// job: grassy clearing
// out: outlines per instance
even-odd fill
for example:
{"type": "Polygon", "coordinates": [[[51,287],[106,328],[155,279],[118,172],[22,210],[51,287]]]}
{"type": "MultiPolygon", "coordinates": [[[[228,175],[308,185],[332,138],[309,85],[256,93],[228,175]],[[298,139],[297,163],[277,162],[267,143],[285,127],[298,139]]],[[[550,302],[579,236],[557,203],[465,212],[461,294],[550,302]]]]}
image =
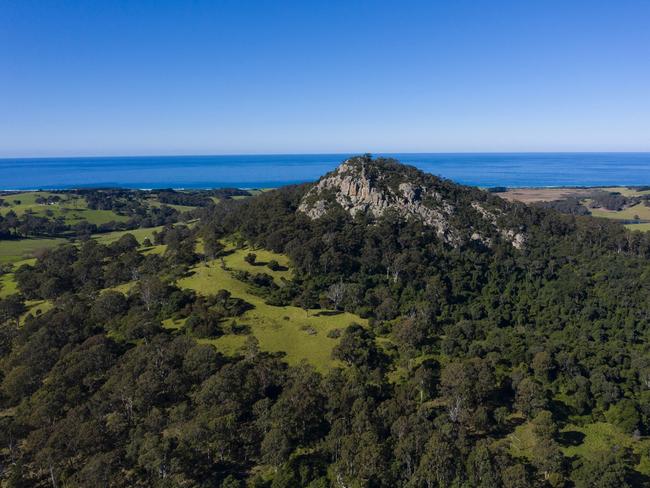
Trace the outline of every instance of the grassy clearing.
{"type": "Polygon", "coordinates": [[[636,470],[645,475],[650,475],[650,439],[646,437],[635,440],[633,437],[622,432],[613,425],[606,422],[596,422],[581,426],[570,424],[562,429],[562,433],[577,438],[582,437],[582,441],[577,445],[571,445],[563,448],[564,454],[569,457],[576,456],[586,458],[594,458],[597,453],[610,450],[617,447],[631,449],[635,454],[639,456],[639,463],[636,467],[636,470]]]}
{"type": "Polygon", "coordinates": [[[93,238],[97,240],[100,243],[106,245],[118,240],[126,234],[132,234],[140,244],[148,237],[153,241],[153,232],[160,232],[163,228],[163,226],[157,226],[159,227],[144,228],[122,231],[117,231],[106,233],[93,235],[93,238]]]}
{"type": "MultiPolygon", "coordinates": [[[[619,211],[614,211],[602,209],[590,209],[592,216],[617,220],[634,220],[637,218],[644,220],[650,220],[650,208],[642,202],[619,211]]],[[[603,191],[612,192],[617,192],[626,197],[636,197],[650,194],[650,190],[639,191],[635,189],[624,187],[611,187],[602,189],[603,191]]],[[[626,227],[631,230],[650,231],[650,224],[626,224],[626,227]]],[[[589,204],[590,200],[588,198],[584,203],[589,204]]]]}
{"type": "Polygon", "coordinates": [[[635,230],[639,231],[646,232],[650,231],[650,223],[645,223],[643,224],[626,224],[625,227],[630,230],[635,230]]]}
{"type": "Polygon", "coordinates": [[[194,210],[199,207],[193,206],[179,205],[173,204],[169,204],[163,203],[154,198],[150,198],[146,200],[148,204],[153,207],[160,207],[164,206],[172,208],[180,212],[185,212],[189,211],[194,210]]]}
{"type": "MultiPolygon", "coordinates": [[[[35,252],[45,249],[52,248],[64,243],[69,242],[69,240],[64,238],[26,238],[15,240],[4,240],[0,241],[0,264],[17,262],[33,256],[35,252]]],[[[142,244],[143,240],[147,237],[151,238],[154,231],[162,231],[162,226],[150,228],[144,228],[126,231],[118,231],[101,234],[96,234],[92,237],[102,244],[106,245],[116,241],[124,235],[130,233],[142,244]]]]}
{"type": "MultiPolygon", "coordinates": [[[[286,360],[292,365],[305,359],[323,372],[337,363],[331,359],[331,350],[339,340],[326,337],[330,330],[345,328],[353,322],[364,324],[365,320],[353,314],[319,310],[311,310],[307,311],[297,307],[277,307],[266,304],[263,299],[251,293],[248,285],[234,278],[228,270],[222,269],[219,260],[207,262],[192,268],[193,275],[178,281],[180,287],[194,290],[201,294],[212,294],[221,289],[229,290],[233,296],[243,299],[256,307],[236,319],[238,323],[249,326],[253,335],[258,339],[261,349],[272,352],[286,352],[286,360]]],[[[227,267],[231,269],[244,269],[249,271],[266,272],[277,279],[288,276],[289,270],[273,272],[266,267],[250,265],[243,260],[249,249],[240,249],[233,252],[224,258],[227,267]]],[[[247,337],[238,335],[226,335],[217,339],[199,341],[213,344],[224,353],[231,354],[243,345],[247,337]]],[[[265,251],[254,251],[260,259],[275,259],[279,262],[287,263],[286,257],[265,251]]]]}
{"type": "Polygon", "coordinates": [[[100,210],[82,209],[69,211],[64,208],[61,212],[61,216],[65,218],[68,223],[72,223],[84,220],[88,221],[89,223],[99,225],[113,221],[122,222],[129,220],[128,216],[121,215],[109,210],[100,210]]]}
{"type": "Polygon", "coordinates": [[[89,223],[98,225],[113,221],[125,221],[129,219],[127,216],[119,215],[112,211],[108,210],[95,210],[89,209],[85,198],[70,194],[57,194],[49,192],[23,192],[0,196],[4,201],[8,203],[8,207],[0,207],[0,214],[5,215],[12,210],[19,216],[29,211],[39,216],[48,216],[48,212],[51,217],[61,217],[69,224],[73,224],[86,219],[89,223]],[[62,200],[51,205],[36,203],[36,199],[40,197],[46,198],[54,195],[59,196],[62,200]]]}
{"type": "Polygon", "coordinates": [[[650,190],[639,191],[635,189],[627,187],[608,187],[606,188],[602,188],[603,191],[612,192],[617,192],[624,196],[628,197],[632,197],[637,196],[646,195],[650,194],[650,190]]]}
{"type": "Polygon", "coordinates": [[[277,284],[281,284],[281,279],[291,279],[292,273],[289,260],[287,256],[262,249],[258,249],[244,248],[239,250],[232,247],[227,247],[226,251],[232,253],[225,258],[228,267],[237,270],[247,271],[251,273],[265,273],[271,275],[275,280],[277,284]],[[245,256],[250,253],[256,254],[256,263],[252,265],[245,261],[245,256]],[[281,267],[279,270],[272,270],[266,266],[272,260],[276,260],[281,267]]]}
{"type": "Polygon", "coordinates": [[[0,299],[18,292],[17,285],[14,279],[13,273],[5,274],[0,277],[0,299]]]}
{"type": "MultiPolygon", "coordinates": [[[[635,470],[644,475],[650,475],[650,438],[644,436],[638,440],[629,435],[622,432],[609,422],[596,422],[582,425],[570,424],[561,429],[560,438],[562,442],[562,450],[564,455],[569,458],[597,459],[598,453],[607,452],[615,448],[628,448],[632,450],[639,460],[635,470]]],[[[533,450],[537,443],[537,439],[534,433],[532,422],[527,422],[516,427],[513,433],[508,436],[511,454],[516,457],[521,457],[530,460],[533,455],[533,450]]]]}
{"type": "Polygon", "coordinates": [[[116,291],[126,295],[127,294],[135,287],[136,283],[135,281],[129,281],[129,282],[118,285],[108,288],[102,290],[102,292],[111,291],[116,291]]]}
{"type": "Polygon", "coordinates": [[[21,316],[20,321],[20,325],[23,325],[26,319],[30,315],[38,315],[44,313],[53,308],[53,303],[47,300],[29,300],[25,302],[27,308],[27,312],[21,316]]]}
{"type": "Polygon", "coordinates": [[[650,207],[646,206],[642,202],[631,207],[629,207],[619,211],[612,211],[600,209],[591,209],[592,216],[622,220],[631,220],[636,218],[637,216],[641,219],[650,219],[650,207]]]}
{"type": "Polygon", "coordinates": [[[533,431],[533,427],[532,423],[529,422],[518,425],[515,429],[508,437],[510,444],[510,451],[513,456],[530,460],[532,457],[532,453],[537,441],[536,437],[533,431]]]}
{"type": "Polygon", "coordinates": [[[4,240],[0,241],[0,264],[5,263],[13,263],[33,256],[36,251],[55,247],[68,241],[63,238],[26,238],[15,240],[4,240]]]}
{"type": "MultiPolygon", "coordinates": [[[[17,284],[14,277],[14,273],[8,273],[0,276],[0,298],[3,298],[7,296],[18,292],[17,284]]],[[[21,266],[25,264],[31,265],[35,264],[36,260],[37,259],[32,258],[13,262],[13,270],[17,269],[21,266]]]]}
{"type": "Polygon", "coordinates": [[[26,210],[37,205],[36,200],[39,197],[47,198],[47,197],[56,195],[55,193],[44,191],[35,191],[33,192],[13,192],[1,195],[0,196],[4,201],[10,205],[9,207],[0,207],[0,214],[5,214],[11,210],[13,210],[18,214],[22,214],[26,210]]]}

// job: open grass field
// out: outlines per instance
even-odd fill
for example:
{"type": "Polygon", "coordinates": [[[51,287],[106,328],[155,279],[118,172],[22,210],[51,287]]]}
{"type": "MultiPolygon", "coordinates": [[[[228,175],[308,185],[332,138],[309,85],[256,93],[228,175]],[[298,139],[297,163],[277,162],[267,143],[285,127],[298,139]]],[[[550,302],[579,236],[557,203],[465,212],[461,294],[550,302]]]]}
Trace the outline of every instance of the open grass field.
{"type": "MultiPolygon", "coordinates": [[[[320,370],[326,370],[337,363],[331,359],[331,352],[338,339],[327,338],[327,333],[332,330],[344,328],[354,322],[365,324],[365,320],[353,314],[319,310],[311,310],[307,311],[297,307],[278,307],[266,304],[263,299],[250,292],[249,285],[234,278],[229,270],[222,269],[219,260],[200,264],[192,269],[192,275],[178,281],[178,286],[194,290],[201,294],[212,294],[221,289],[229,290],[234,297],[243,299],[255,307],[236,319],[239,324],[249,326],[252,334],[258,339],[261,349],[272,352],[285,352],[287,361],[292,365],[306,360],[320,370]]],[[[242,259],[250,249],[240,249],[232,252],[224,258],[227,267],[231,270],[243,270],[268,273],[278,280],[288,276],[289,270],[274,272],[263,266],[251,266],[242,259]]],[[[243,345],[247,337],[240,335],[226,335],[217,339],[200,341],[214,344],[218,349],[227,354],[232,354],[243,345]]],[[[258,260],[274,259],[281,263],[287,263],[287,257],[266,251],[257,250],[258,260]]],[[[178,328],[181,324],[170,322],[165,325],[178,328]]]]}
{"type": "Polygon", "coordinates": [[[17,285],[14,280],[13,273],[8,274],[0,275],[0,299],[4,298],[9,295],[17,293],[17,285]]]}
{"type": "MultiPolygon", "coordinates": [[[[5,215],[12,210],[20,216],[28,211],[40,216],[62,217],[70,225],[85,220],[92,224],[98,225],[113,221],[122,222],[129,220],[128,216],[118,214],[110,210],[97,210],[89,209],[85,198],[68,193],[57,193],[42,191],[11,193],[0,196],[8,205],[0,207],[0,215],[5,215]],[[55,195],[59,196],[61,201],[50,205],[35,202],[38,197],[46,198],[55,195]]],[[[153,196],[146,198],[146,203],[152,207],[168,206],[182,212],[190,211],[196,208],[192,206],[163,204],[153,196]]]]}
{"type": "MultiPolygon", "coordinates": [[[[7,296],[18,292],[17,284],[15,281],[13,272],[0,275],[0,298],[3,298],[7,296]]],[[[33,265],[37,261],[33,258],[17,261],[12,263],[14,270],[25,264],[33,265]]]]}
{"type": "Polygon", "coordinates": [[[510,444],[510,451],[513,456],[530,460],[532,457],[533,448],[535,447],[537,440],[533,431],[533,425],[529,422],[525,422],[517,426],[514,431],[508,437],[510,444]]]}
{"type": "Polygon", "coordinates": [[[569,457],[577,456],[586,458],[593,457],[599,452],[607,451],[613,448],[629,448],[639,457],[640,461],[636,468],[641,474],[650,475],[650,439],[642,437],[636,441],[631,435],[625,434],[619,430],[612,424],[605,422],[595,422],[581,426],[571,424],[562,429],[561,433],[570,437],[583,439],[579,444],[567,446],[563,448],[564,454],[569,457]]]}
{"type": "MultiPolygon", "coordinates": [[[[153,232],[160,232],[163,228],[163,226],[158,226],[156,227],[150,227],[134,229],[133,230],[117,231],[93,235],[93,239],[95,239],[100,243],[106,245],[116,241],[126,234],[132,234],[141,245],[146,237],[150,238],[153,242],[153,232]]],[[[196,224],[196,221],[191,221],[183,224],[191,227],[196,224]]],[[[179,225],[178,223],[173,225],[179,225]]]]}
{"type": "Polygon", "coordinates": [[[640,191],[634,188],[624,187],[607,187],[602,189],[603,191],[612,192],[617,192],[624,196],[628,197],[646,195],[650,194],[650,190],[644,190],[640,191]]]}
{"type": "Polygon", "coordinates": [[[55,247],[68,241],[63,238],[25,238],[27,239],[9,240],[0,240],[0,264],[9,263],[13,263],[33,256],[35,252],[44,249],[55,247]]]}
{"type": "Polygon", "coordinates": [[[105,245],[116,241],[126,234],[132,234],[141,245],[146,237],[153,239],[153,232],[160,232],[163,227],[159,225],[158,227],[144,228],[122,231],[117,231],[106,233],[93,235],[93,238],[97,240],[100,243],[105,245]]]}
{"type": "MultiPolygon", "coordinates": [[[[622,432],[613,425],[606,422],[595,422],[582,425],[569,424],[562,428],[560,434],[560,442],[564,456],[570,458],[596,459],[599,453],[606,452],[616,448],[629,448],[638,458],[638,462],[635,467],[636,471],[645,476],[650,476],[650,438],[644,437],[636,439],[629,435],[622,432]]],[[[515,431],[507,437],[510,444],[510,451],[513,456],[531,459],[537,442],[531,422],[526,422],[516,427],[515,431]]]]}
{"type": "MultiPolygon", "coordinates": [[[[32,192],[12,192],[0,195],[3,200],[11,206],[0,208],[0,214],[4,215],[11,210],[20,215],[26,210],[39,205],[35,202],[38,197],[42,197],[46,198],[57,194],[45,191],[34,191],[32,192]]],[[[74,205],[71,201],[69,205],[74,205]]]]}
{"type": "Polygon", "coordinates": [[[639,231],[646,232],[650,231],[650,223],[644,223],[642,224],[626,224],[625,227],[631,230],[635,230],[639,231]]]}
{"type": "Polygon", "coordinates": [[[237,270],[247,271],[251,273],[265,273],[271,275],[279,285],[282,278],[287,279],[291,279],[292,275],[290,268],[290,263],[287,256],[262,249],[256,249],[246,248],[237,250],[231,247],[226,247],[226,251],[232,252],[225,259],[228,267],[237,270]],[[283,269],[277,270],[271,270],[265,265],[272,260],[276,260],[283,269]],[[248,253],[252,253],[256,255],[256,263],[252,265],[245,261],[245,257],[248,253]]]}
{"type": "Polygon", "coordinates": [[[45,312],[53,308],[53,303],[47,300],[30,300],[25,302],[27,307],[27,311],[20,319],[21,326],[24,323],[28,315],[37,315],[45,312]]]}
{"type": "Polygon", "coordinates": [[[565,199],[571,197],[583,198],[591,194],[593,190],[581,188],[512,188],[504,192],[495,194],[502,198],[511,201],[519,201],[527,204],[539,202],[546,202],[565,199]]]}
{"type": "Polygon", "coordinates": [[[632,197],[650,194],[650,190],[640,191],[632,188],[624,187],[582,188],[558,187],[560,188],[513,188],[509,189],[505,192],[499,193],[497,195],[509,201],[520,201],[524,203],[546,202],[565,199],[570,197],[583,198],[588,198],[594,191],[615,192],[627,197],[632,197]]]}
{"type": "MultiPolygon", "coordinates": [[[[618,211],[613,211],[602,209],[591,209],[592,216],[614,219],[625,220],[634,220],[637,216],[641,219],[646,220],[650,220],[650,208],[642,203],[618,211]]],[[[633,225],[640,225],[638,224],[630,224],[633,225]]]]}
{"type": "Polygon", "coordinates": [[[147,198],[147,203],[153,207],[157,207],[166,206],[174,209],[180,212],[185,212],[193,210],[199,207],[183,205],[169,204],[164,204],[159,201],[155,198],[147,198]]]}
{"type": "MultiPolygon", "coordinates": [[[[510,189],[497,195],[509,201],[519,201],[527,204],[565,199],[571,197],[579,198],[585,206],[589,206],[590,200],[589,196],[595,191],[617,192],[627,197],[636,197],[650,194],[650,190],[639,190],[626,187],[608,187],[604,188],[530,188],[510,189]]],[[[592,216],[617,220],[634,220],[638,218],[644,220],[650,220],[650,207],[645,206],[643,202],[619,211],[613,211],[602,209],[590,209],[592,216]]],[[[650,224],[627,224],[626,227],[631,230],[650,231],[650,224]]]]}
{"type": "Polygon", "coordinates": [[[29,192],[13,193],[0,196],[9,206],[0,207],[0,215],[5,215],[12,210],[19,216],[29,211],[39,216],[46,216],[49,212],[52,217],[60,217],[65,219],[66,223],[73,224],[82,220],[87,220],[89,223],[98,225],[112,221],[124,221],[129,220],[127,216],[119,215],[111,210],[93,210],[88,208],[86,200],[82,197],[70,194],[57,194],[49,192],[42,192],[29,192]],[[46,198],[55,194],[63,199],[59,202],[50,205],[37,203],[36,199],[40,197],[46,198]]]}

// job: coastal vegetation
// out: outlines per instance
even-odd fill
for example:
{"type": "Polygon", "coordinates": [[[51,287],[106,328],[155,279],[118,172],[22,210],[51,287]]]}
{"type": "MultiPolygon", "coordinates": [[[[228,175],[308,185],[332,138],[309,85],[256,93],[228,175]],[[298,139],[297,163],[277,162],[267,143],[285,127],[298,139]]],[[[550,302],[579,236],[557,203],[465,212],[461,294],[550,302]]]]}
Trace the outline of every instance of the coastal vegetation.
{"type": "MultiPolygon", "coordinates": [[[[173,192],[83,191],[33,195],[2,209],[5,232],[0,242],[18,246],[32,239],[59,239],[63,242],[23,252],[16,248],[2,266],[0,299],[0,480],[6,486],[387,487],[621,487],[650,485],[650,234],[628,231],[620,222],[502,199],[503,193],[461,186],[392,161],[365,156],[351,159],[316,183],[286,187],[253,195],[215,191],[173,192]],[[41,235],[23,223],[39,197],[60,208],[49,221],[74,203],[90,211],[112,212],[123,218],[80,226],[77,217],[62,218],[53,234],[41,235]]],[[[616,194],[598,200],[602,208],[622,203],[616,194]]],[[[621,193],[623,209],[642,195],[621,193]]]]}

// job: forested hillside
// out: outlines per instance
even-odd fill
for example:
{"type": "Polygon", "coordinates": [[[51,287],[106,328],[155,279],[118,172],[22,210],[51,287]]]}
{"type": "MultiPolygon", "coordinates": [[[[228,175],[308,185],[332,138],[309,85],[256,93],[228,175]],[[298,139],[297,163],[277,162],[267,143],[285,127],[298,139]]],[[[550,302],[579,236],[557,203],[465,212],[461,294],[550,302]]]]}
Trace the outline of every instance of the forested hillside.
{"type": "Polygon", "coordinates": [[[315,184],[286,187],[247,198],[208,202],[205,195],[158,194],[161,202],[194,206],[195,223],[162,226],[147,243],[126,232],[112,242],[87,239],[52,249],[11,272],[12,293],[0,292],[0,477],[3,486],[312,487],[650,487],[650,234],[629,231],[616,222],[504,201],[495,194],[455,184],[392,161],[364,156],[350,160],[315,184]],[[48,305],[39,312],[27,310],[34,301],[48,305]]]}

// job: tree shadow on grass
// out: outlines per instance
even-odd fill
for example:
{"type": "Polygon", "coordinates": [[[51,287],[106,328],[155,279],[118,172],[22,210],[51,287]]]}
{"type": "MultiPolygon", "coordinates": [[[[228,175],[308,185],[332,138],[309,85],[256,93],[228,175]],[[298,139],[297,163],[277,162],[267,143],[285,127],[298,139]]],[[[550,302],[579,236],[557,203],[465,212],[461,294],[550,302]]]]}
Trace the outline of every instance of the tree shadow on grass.
{"type": "Polygon", "coordinates": [[[631,472],[629,475],[629,480],[632,486],[650,486],[650,476],[641,473],[635,470],[631,470],[631,472]]]}
{"type": "Polygon", "coordinates": [[[550,403],[550,409],[553,413],[554,417],[561,422],[566,422],[573,413],[571,406],[557,399],[553,399],[550,403]]]}
{"type": "MultiPolygon", "coordinates": [[[[271,261],[256,261],[253,263],[248,263],[255,267],[268,267],[269,262],[271,261]]],[[[274,271],[279,272],[288,271],[288,267],[280,265],[279,265],[272,268],[268,268],[274,271]]]]}
{"type": "Polygon", "coordinates": [[[584,433],[577,431],[565,431],[559,433],[558,438],[559,443],[565,446],[577,446],[583,443],[586,436],[584,433]]]}
{"type": "Polygon", "coordinates": [[[331,316],[335,316],[339,315],[343,313],[342,311],[338,311],[329,310],[325,311],[321,311],[313,315],[316,316],[327,316],[325,317],[331,316]]]}

